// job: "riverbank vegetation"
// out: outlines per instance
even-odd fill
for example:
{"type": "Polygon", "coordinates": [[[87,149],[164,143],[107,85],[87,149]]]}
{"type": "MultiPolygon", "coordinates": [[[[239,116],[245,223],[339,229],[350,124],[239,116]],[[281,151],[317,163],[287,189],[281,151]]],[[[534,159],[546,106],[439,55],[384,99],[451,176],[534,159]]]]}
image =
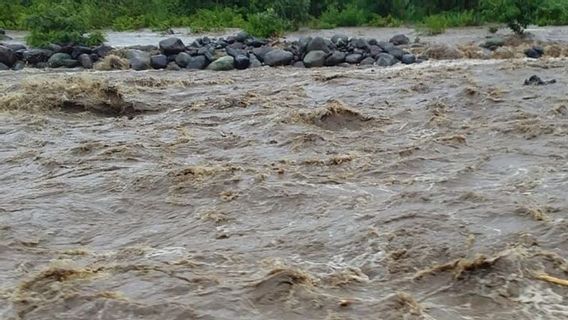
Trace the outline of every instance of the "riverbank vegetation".
{"type": "Polygon", "coordinates": [[[478,25],[488,22],[504,23],[520,34],[528,24],[551,25],[568,24],[568,0],[353,0],[180,0],[0,0],[0,28],[30,30],[29,42],[33,45],[40,45],[47,42],[63,42],[67,41],[93,43],[102,40],[99,33],[85,34],[89,31],[102,29],[133,30],[146,27],[158,30],[165,30],[172,27],[188,27],[194,32],[206,32],[229,28],[243,28],[251,34],[264,37],[276,35],[305,26],[316,28],[348,27],[353,26],[394,27],[410,24],[427,33],[435,34],[444,32],[445,28],[478,25]]]}

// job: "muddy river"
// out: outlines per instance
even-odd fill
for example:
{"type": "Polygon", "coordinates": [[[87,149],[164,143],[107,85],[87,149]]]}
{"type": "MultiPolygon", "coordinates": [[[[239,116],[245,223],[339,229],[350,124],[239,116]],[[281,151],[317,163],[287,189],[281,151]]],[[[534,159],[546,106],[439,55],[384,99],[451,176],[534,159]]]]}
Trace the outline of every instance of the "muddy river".
{"type": "Polygon", "coordinates": [[[148,71],[72,72],[27,70],[0,74],[0,319],[19,319],[159,319],[425,319],[429,320],[516,319],[568,319],[568,108],[566,59],[432,62],[388,68],[328,68],[322,69],[266,68],[221,73],[148,71]],[[522,82],[533,74],[557,83],[543,86],[524,86],[522,82]]]}

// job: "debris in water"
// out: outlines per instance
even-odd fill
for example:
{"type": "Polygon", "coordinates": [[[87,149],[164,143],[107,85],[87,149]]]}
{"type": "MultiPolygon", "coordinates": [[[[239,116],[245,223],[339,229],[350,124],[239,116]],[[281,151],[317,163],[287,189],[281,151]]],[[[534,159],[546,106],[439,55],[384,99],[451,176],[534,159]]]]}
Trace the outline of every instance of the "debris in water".
{"type": "Polygon", "coordinates": [[[524,85],[545,85],[552,84],[556,83],[556,79],[555,79],[544,81],[539,77],[535,75],[534,75],[529,78],[530,79],[525,80],[524,85]]]}

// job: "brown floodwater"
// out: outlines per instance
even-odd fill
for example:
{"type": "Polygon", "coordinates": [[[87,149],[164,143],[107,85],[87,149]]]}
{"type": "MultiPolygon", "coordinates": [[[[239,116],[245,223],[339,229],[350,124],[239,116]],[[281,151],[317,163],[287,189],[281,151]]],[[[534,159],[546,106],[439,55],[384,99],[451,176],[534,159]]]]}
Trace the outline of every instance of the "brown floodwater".
{"type": "Polygon", "coordinates": [[[568,111],[566,59],[551,59],[538,61],[506,60],[435,62],[389,68],[262,69],[228,72],[71,72],[31,70],[0,73],[0,319],[8,319],[402,319],[568,319],[568,111]],[[523,86],[524,80],[534,74],[557,83],[545,86],[523,86]]]}

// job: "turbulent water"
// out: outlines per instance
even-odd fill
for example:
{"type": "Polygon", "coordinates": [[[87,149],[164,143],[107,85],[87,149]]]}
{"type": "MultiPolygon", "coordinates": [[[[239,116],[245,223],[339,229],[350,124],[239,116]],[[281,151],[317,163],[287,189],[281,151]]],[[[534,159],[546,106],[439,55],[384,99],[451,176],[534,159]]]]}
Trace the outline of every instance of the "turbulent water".
{"type": "Polygon", "coordinates": [[[565,60],[511,61],[433,62],[385,69],[262,69],[221,73],[201,72],[97,72],[75,73],[31,71],[0,73],[0,319],[299,319],[568,319],[568,198],[568,100],[566,93],[568,74],[565,60]],[[545,86],[523,86],[524,80],[534,74],[558,83],[545,86]]]}

